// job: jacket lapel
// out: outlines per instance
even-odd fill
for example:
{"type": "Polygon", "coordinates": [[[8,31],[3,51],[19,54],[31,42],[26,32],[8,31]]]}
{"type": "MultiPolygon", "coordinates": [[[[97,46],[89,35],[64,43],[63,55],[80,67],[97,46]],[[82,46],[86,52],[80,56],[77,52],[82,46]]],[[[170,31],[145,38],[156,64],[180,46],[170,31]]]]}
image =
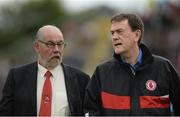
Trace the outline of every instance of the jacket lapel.
{"type": "Polygon", "coordinates": [[[26,77],[28,84],[29,97],[31,101],[31,103],[29,103],[33,105],[29,105],[32,109],[33,109],[31,114],[33,115],[37,115],[37,72],[38,68],[37,66],[37,62],[33,63],[29,66],[29,67],[27,71],[26,77]]]}
{"type": "Polygon", "coordinates": [[[65,83],[66,87],[67,95],[68,100],[71,114],[72,116],[75,112],[74,107],[72,106],[76,105],[77,100],[76,98],[78,97],[76,97],[78,93],[77,91],[78,91],[77,87],[79,87],[75,85],[77,85],[77,81],[75,77],[71,71],[71,69],[67,66],[63,64],[62,65],[65,79],[65,83]]]}

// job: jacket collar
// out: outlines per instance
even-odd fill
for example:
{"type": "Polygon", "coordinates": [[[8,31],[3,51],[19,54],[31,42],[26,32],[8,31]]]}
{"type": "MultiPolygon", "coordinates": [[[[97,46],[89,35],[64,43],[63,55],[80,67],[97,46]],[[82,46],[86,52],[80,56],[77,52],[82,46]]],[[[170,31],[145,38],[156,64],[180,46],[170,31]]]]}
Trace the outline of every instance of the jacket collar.
{"type": "MultiPolygon", "coordinates": [[[[141,69],[145,67],[151,62],[152,62],[153,58],[152,54],[151,53],[147,47],[143,44],[140,44],[139,48],[140,47],[142,51],[142,62],[140,66],[139,65],[139,69],[141,69]]],[[[113,57],[116,59],[114,60],[116,60],[121,64],[126,65],[130,65],[128,64],[123,62],[123,61],[120,55],[114,53],[113,57]]]]}

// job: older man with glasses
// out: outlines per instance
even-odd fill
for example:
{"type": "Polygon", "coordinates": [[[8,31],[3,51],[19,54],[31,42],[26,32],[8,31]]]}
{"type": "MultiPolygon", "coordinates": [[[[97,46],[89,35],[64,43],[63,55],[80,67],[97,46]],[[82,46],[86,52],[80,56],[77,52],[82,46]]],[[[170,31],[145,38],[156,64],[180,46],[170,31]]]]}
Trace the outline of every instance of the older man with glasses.
{"type": "Polygon", "coordinates": [[[9,72],[8,77],[5,86],[3,90],[3,97],[0,103],[0,115],[16,115],[30,116],[28,115],[34,116],[38,115],[39,116],[54,116],[83,115],[83,105],[85,88],[89,80],[89,76],[81,71],[70,66],[63,64],[62,61],[65,46],[66,46],[63,35],[59,28],[55,26],[51,25],[47,25],[40,28],[37,33],[35,41],[33,42],[33,46],[38,55],[38,61],[33,63],[28,64],[13,68],[9,72]]]}

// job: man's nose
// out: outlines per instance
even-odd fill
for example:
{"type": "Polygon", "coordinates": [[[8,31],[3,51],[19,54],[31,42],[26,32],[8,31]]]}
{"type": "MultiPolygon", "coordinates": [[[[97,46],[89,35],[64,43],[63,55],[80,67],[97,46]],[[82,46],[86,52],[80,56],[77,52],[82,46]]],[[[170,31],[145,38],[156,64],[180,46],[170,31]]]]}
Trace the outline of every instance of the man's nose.
{"type": "Polygon", "coordinates": [[[119,37],[119,35],[115,32],[112,36],[113,41],[114,40],[117,40],[119,37]]]}
{"type": "Polygon", "coordinates": [[[55,45],[54,47],[54,51],[59,51],[59,49],[58,45],[55,45]]]}

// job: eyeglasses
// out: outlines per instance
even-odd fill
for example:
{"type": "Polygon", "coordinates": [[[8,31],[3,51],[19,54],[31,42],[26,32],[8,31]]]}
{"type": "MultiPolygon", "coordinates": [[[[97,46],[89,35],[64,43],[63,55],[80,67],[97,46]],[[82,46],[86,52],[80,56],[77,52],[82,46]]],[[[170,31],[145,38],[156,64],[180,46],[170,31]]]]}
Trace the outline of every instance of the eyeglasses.
{"type": "Polygon", "coordinates": [[[62,41],[55,43],[50,41],[46,42],[39,40],[38,41],[44,44],[49,48],[54,48],[57,44],[58,48],[60,48],[64,46],[65,48],[66,44],[64,41],[62,41]]]}

